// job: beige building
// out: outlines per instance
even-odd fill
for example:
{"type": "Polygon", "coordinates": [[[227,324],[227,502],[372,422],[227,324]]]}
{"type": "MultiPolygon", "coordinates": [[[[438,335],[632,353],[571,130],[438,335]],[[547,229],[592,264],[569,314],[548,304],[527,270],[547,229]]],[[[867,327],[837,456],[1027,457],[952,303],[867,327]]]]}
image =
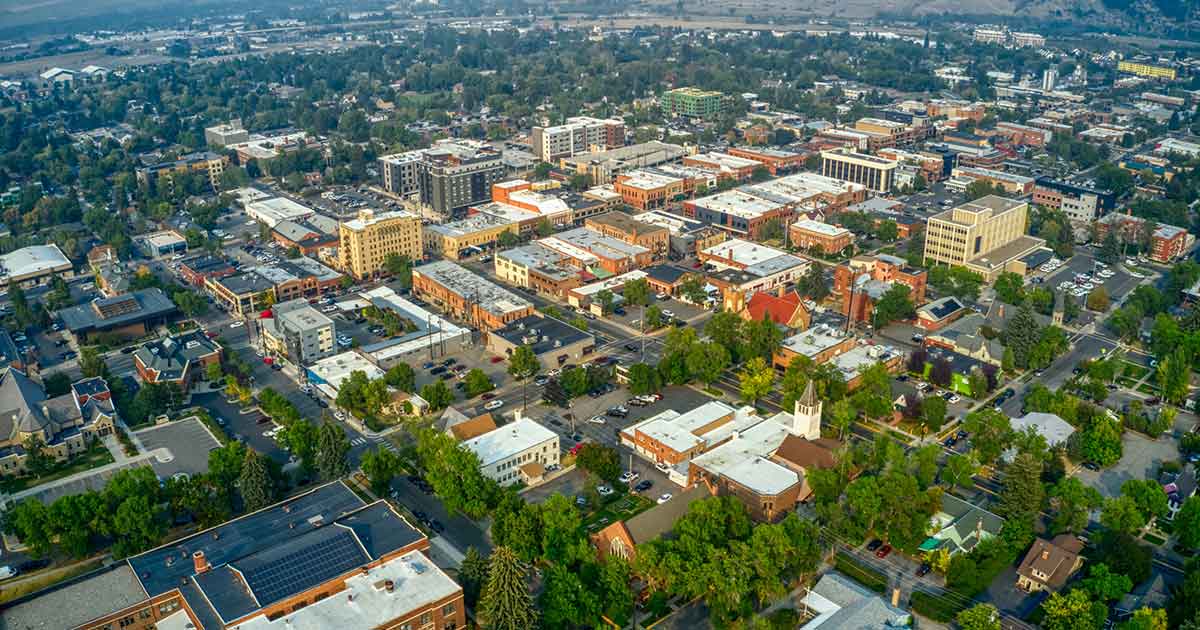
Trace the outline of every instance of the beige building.
{"type": "Polygon", "coordinates": [[[859,184],[876,193],[885,194],[891,191],[894,183],[896,169],[898,165],[896,161],[843,149],[821,152],[821,175],[859,184]]]}
{"type": "Polygon", "coordinates": [[[1012,271],[1024,275],[1026,270],[1020,259],[1042,246],[1045,241],[1025,234],[1028,209],[1028,202],[991,195],[942,212],[930,218],[926,230],[924,260],[965,267],[984,276],[985,281],[990,282],[1003,271],[1012,271]]]}
{"type": "Polygon", "coordinates": [[[422,227],[425,251],[439,255],[444,258],[457,261],[465,259],[483,249],[492,249],[505,232],[518,236],[520,232],[520,222],[491,214],[477,213],[462,219],[441,224],[433,224],[422,227]]]}
{"type": "Polygon", "coordinates": [[[406,256],[413,260],[421,260],[423,251],[421,221],[417,215],[403,211],[377,213],[372,210],[361,210],[357,218],[339,225],[339,263],[343,271],[352,275],[359,280],[380,275],[387,256],[393,253],[406,256]]]}

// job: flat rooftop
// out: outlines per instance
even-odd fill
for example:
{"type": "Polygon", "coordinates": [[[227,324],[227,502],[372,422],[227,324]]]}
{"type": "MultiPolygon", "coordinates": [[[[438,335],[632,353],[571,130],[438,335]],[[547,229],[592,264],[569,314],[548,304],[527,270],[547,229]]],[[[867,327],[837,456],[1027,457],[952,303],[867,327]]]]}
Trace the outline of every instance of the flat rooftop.
{"type": "MultiPolygon", "coordinates": [[[[731,261],[736,267],[745,268],[783,256],[790,256],[786,252],[764,245],[750,241],[734,238],[702,250],[703,254],[731,261]]],[[[719,266],[719,261],[712,261],[719,266]]]]}
{"type": "Polygon", "coordinates": [[[619,185],[640,190],[653,190],[665,187],[682,182],[682,178],[651,171],[638,169],[627,173],[620,180],[619,185]]]}
{"type": "Polygon", "coordinates": [[[563,347],[593,338],[591,334],[553,317],[532,315],[517,320],[502,328],[491,331],[489,335],[498,336],[516,346],[529,345],[536,355],[553,352],[563,347]]]}
{"type": "Polygon", "coordinates": [[[442,260],[415,267],[412,273],[428,278],[451,292],[478,305],[490,313],[501,316],[511,312],[533,307],[532,303],[524,298],[485,279],[452,262],[442,260]]]}
{"type": "Polygon", "coordinates": [[[423,227],[426,231],[441,235],[445,237],[456,238],[489,230],[501,228],[512,225],[515,221],[488,211],[491,207],[501,205],[494,203],[489,203],[480,209],[480,213],[474,214],[459,220],[441,224],[433,224],[423,227]]]}
{"type": "Polygon", "coordinates": [[[793,223],[791,227],[798,230],[810,232],[822,235],[828,237],[836,237],[849,234],[849,230],[822,222],[809,219],[803,219],[793,223]]]}
{"type": "Polygon", "coordinates": [[[553,440],[557,444],[558,435],[529,418],[523,418],[462,443],[461,446],[471,451],[477,455],[482,466],[490,465],[526,451],[544,442],[553,440]]]}
{"type": "Polygon", "coordinates": [[[784,339],[781,346],[796,353],[813,358],[821,352],[846,341],[847,337],[841,330],[825,325],[818,325],[784,339]]]}
{"type": "Polygon", "coordinates": [[[59,630],[75,628],[87,622],[145,601],[146,596],[133,570],[128,563],[122,562],[92,573],[86,577],[74,580],[65,585],[50,588],[34,598],[6,608],[0,618],[0,627],[10,630],[59,630]]]}
{"type": "Polygon", "coordinates": [[[717,194],[692,200],[688,203],[698,208],[746,219],[754,219],[771,212],[785,208],[786,204],[779,201],[775,201],[740,190],[728,190],[717,194]]]}
{"type": "Polygon", "coordinates": [[[384,371],[356,351],[350,350],[320,360],[307,368],[308,372],[316,377],[319,382],[323,382],[336,389],[355,371],[364,371],[369,381],[384,377],[384,371]]]}

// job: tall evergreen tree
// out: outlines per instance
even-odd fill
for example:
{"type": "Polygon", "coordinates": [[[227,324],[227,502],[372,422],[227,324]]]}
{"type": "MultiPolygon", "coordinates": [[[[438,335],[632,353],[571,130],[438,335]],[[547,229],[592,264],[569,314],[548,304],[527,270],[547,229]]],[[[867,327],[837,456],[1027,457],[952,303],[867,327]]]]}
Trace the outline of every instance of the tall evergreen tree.
{"type": "Polygon", "coordinates": [[[536,613],[520,560],[507,547],[501,546],[495,548],[491,556],[487,579],[482,592],[478,614],[484,628],[488,630],[529,630],[536,627],[536,613]]]}
{"type": "Polygon", "coordinates": [[[340,478],[349,473],[349,463],[347,457],[350,447],[349,441],[342,428],[331,422],[327,421],[320,427],[318,439],[317,468],[319,475],[323,480],[328,481],[340,478]]]}
{"type": "Polygon", "coordinates": [[[1040,337],[1040,330],[1032,309],[1028,304],[1023,304],[1007,323],[1004,332],[1004,345],[1012,350],[1015,366],[1023,369],[1029,366],[1030,356],[1040,337]]]}
{"type": "Polygon", "coordinates": [[[246,511],[254,511],[270,505],[274,501],[273,485],[263,457],[251,449],[247,449],[245,459],[238,480],[238,484],[246,511]]]}
{"type": "Polygon", "coordinates": [[[478,602],[481,591],[488,576],[488,559],[484,558],[473,546],[468,548],[459,570],[459,580],[462,585],[467,606],[474,608],[478,602]]]}
{"type": "Polygon", "coordinates": [[[1045,491],[1041,481],[1043,466],[1042,460],[1032,453],[1020,453],[1006,469],[1003,489],[1000,495],[999,513],[1010,520],[1016,520],[1032,524],[1042,507],[1045,491]]]}

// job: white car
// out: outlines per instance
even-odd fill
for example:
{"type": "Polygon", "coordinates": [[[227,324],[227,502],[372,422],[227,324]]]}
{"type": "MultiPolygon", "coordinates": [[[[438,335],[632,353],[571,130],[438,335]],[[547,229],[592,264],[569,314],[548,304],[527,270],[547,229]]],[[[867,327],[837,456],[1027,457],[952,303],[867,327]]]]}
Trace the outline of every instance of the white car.
{"type": "Polygon", "coordinates": [[[334,417],[340,421],[344,421],[346,418],[346,414],[341,411],[337,411],[334,413],[334,417]]]}
{"type": "Polygon", "coordinates": [[[619,480],[624,483],[628,484],[635,480],[639,478],[640,474],[635,471],[627,471],[620,476],[619,480]]]}
{"type": "Polygon", "coordinates": [[[962,399],[957,395],[951,395],[947,402],[949,402],[953,404],[958,402],[962,399]]]}
{"type": "Polygon", "coordinates": [[[240,321],[235,321],[230,324],[229,326],[231,329],[235,328],[239,328],[245,326],[245,322],[238,320],[240,321]]]}
{"type": "Polygon", "coordinates": [[[656,299],[661,301],[666,300],[669,298],[668,294],[661,292],[655,295],[656,299]]]}
{"type": "Polygon", "coordinates": [[[606,420],[604,416],[600,415],[593,415],[588,421],[594,424],[605,424],[606,420]]]}
{"type": "Polygon", "coordinates": [[[657,500],[657,504],[661,504],[665,503],[671,499],[673,495],[670,493],[663,493],[657,500]]]}
{"type": "Polygon", "coordinates": [[[503,400],[495,399],[488,402],[484,405],[484,409],[489,411],[493,410],[498,409],[503,406],[504,403],[503,400]]]}
{"type": "Polygon", "coordinates": [[[608,496],[613,494],[614,490],[610,486],[606,485],[602,485],[597,488],[597,492],[602,496],[608,496]]]}
{"type": "Polygon", "coordinates": [[[670,469],[670,465],[664,462],[655,462],[655,468],[662,472],[667,473],[670,469]]]}
{"type": "Polygon", "coordinates": [[[674,318],[675,314],[671,310],[665,309],[661,311],[662,316],[669,318],[674,318]]]}
{"type": "Polygon", "coordinates": [[[0,580],[7,579],[14,577],[18,575],[19,571],[10,566],[4,566],[0,568],[0,580]]]}

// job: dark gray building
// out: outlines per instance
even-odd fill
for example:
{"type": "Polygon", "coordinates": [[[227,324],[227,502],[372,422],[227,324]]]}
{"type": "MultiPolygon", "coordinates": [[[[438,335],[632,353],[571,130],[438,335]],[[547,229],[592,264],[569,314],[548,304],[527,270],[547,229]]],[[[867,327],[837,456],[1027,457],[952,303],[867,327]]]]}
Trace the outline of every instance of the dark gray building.
{"type": "Polygon", "coordinates": [[[468,205],[490,201],[492,184],[503,180],[505,169],[500,152],[480,143],[469,144],[456,142],[439,144],[427,151],[420,168],[420,199],[422,203],[431,207],[440,214],[451,216],[462,213],[468,205]]]}

